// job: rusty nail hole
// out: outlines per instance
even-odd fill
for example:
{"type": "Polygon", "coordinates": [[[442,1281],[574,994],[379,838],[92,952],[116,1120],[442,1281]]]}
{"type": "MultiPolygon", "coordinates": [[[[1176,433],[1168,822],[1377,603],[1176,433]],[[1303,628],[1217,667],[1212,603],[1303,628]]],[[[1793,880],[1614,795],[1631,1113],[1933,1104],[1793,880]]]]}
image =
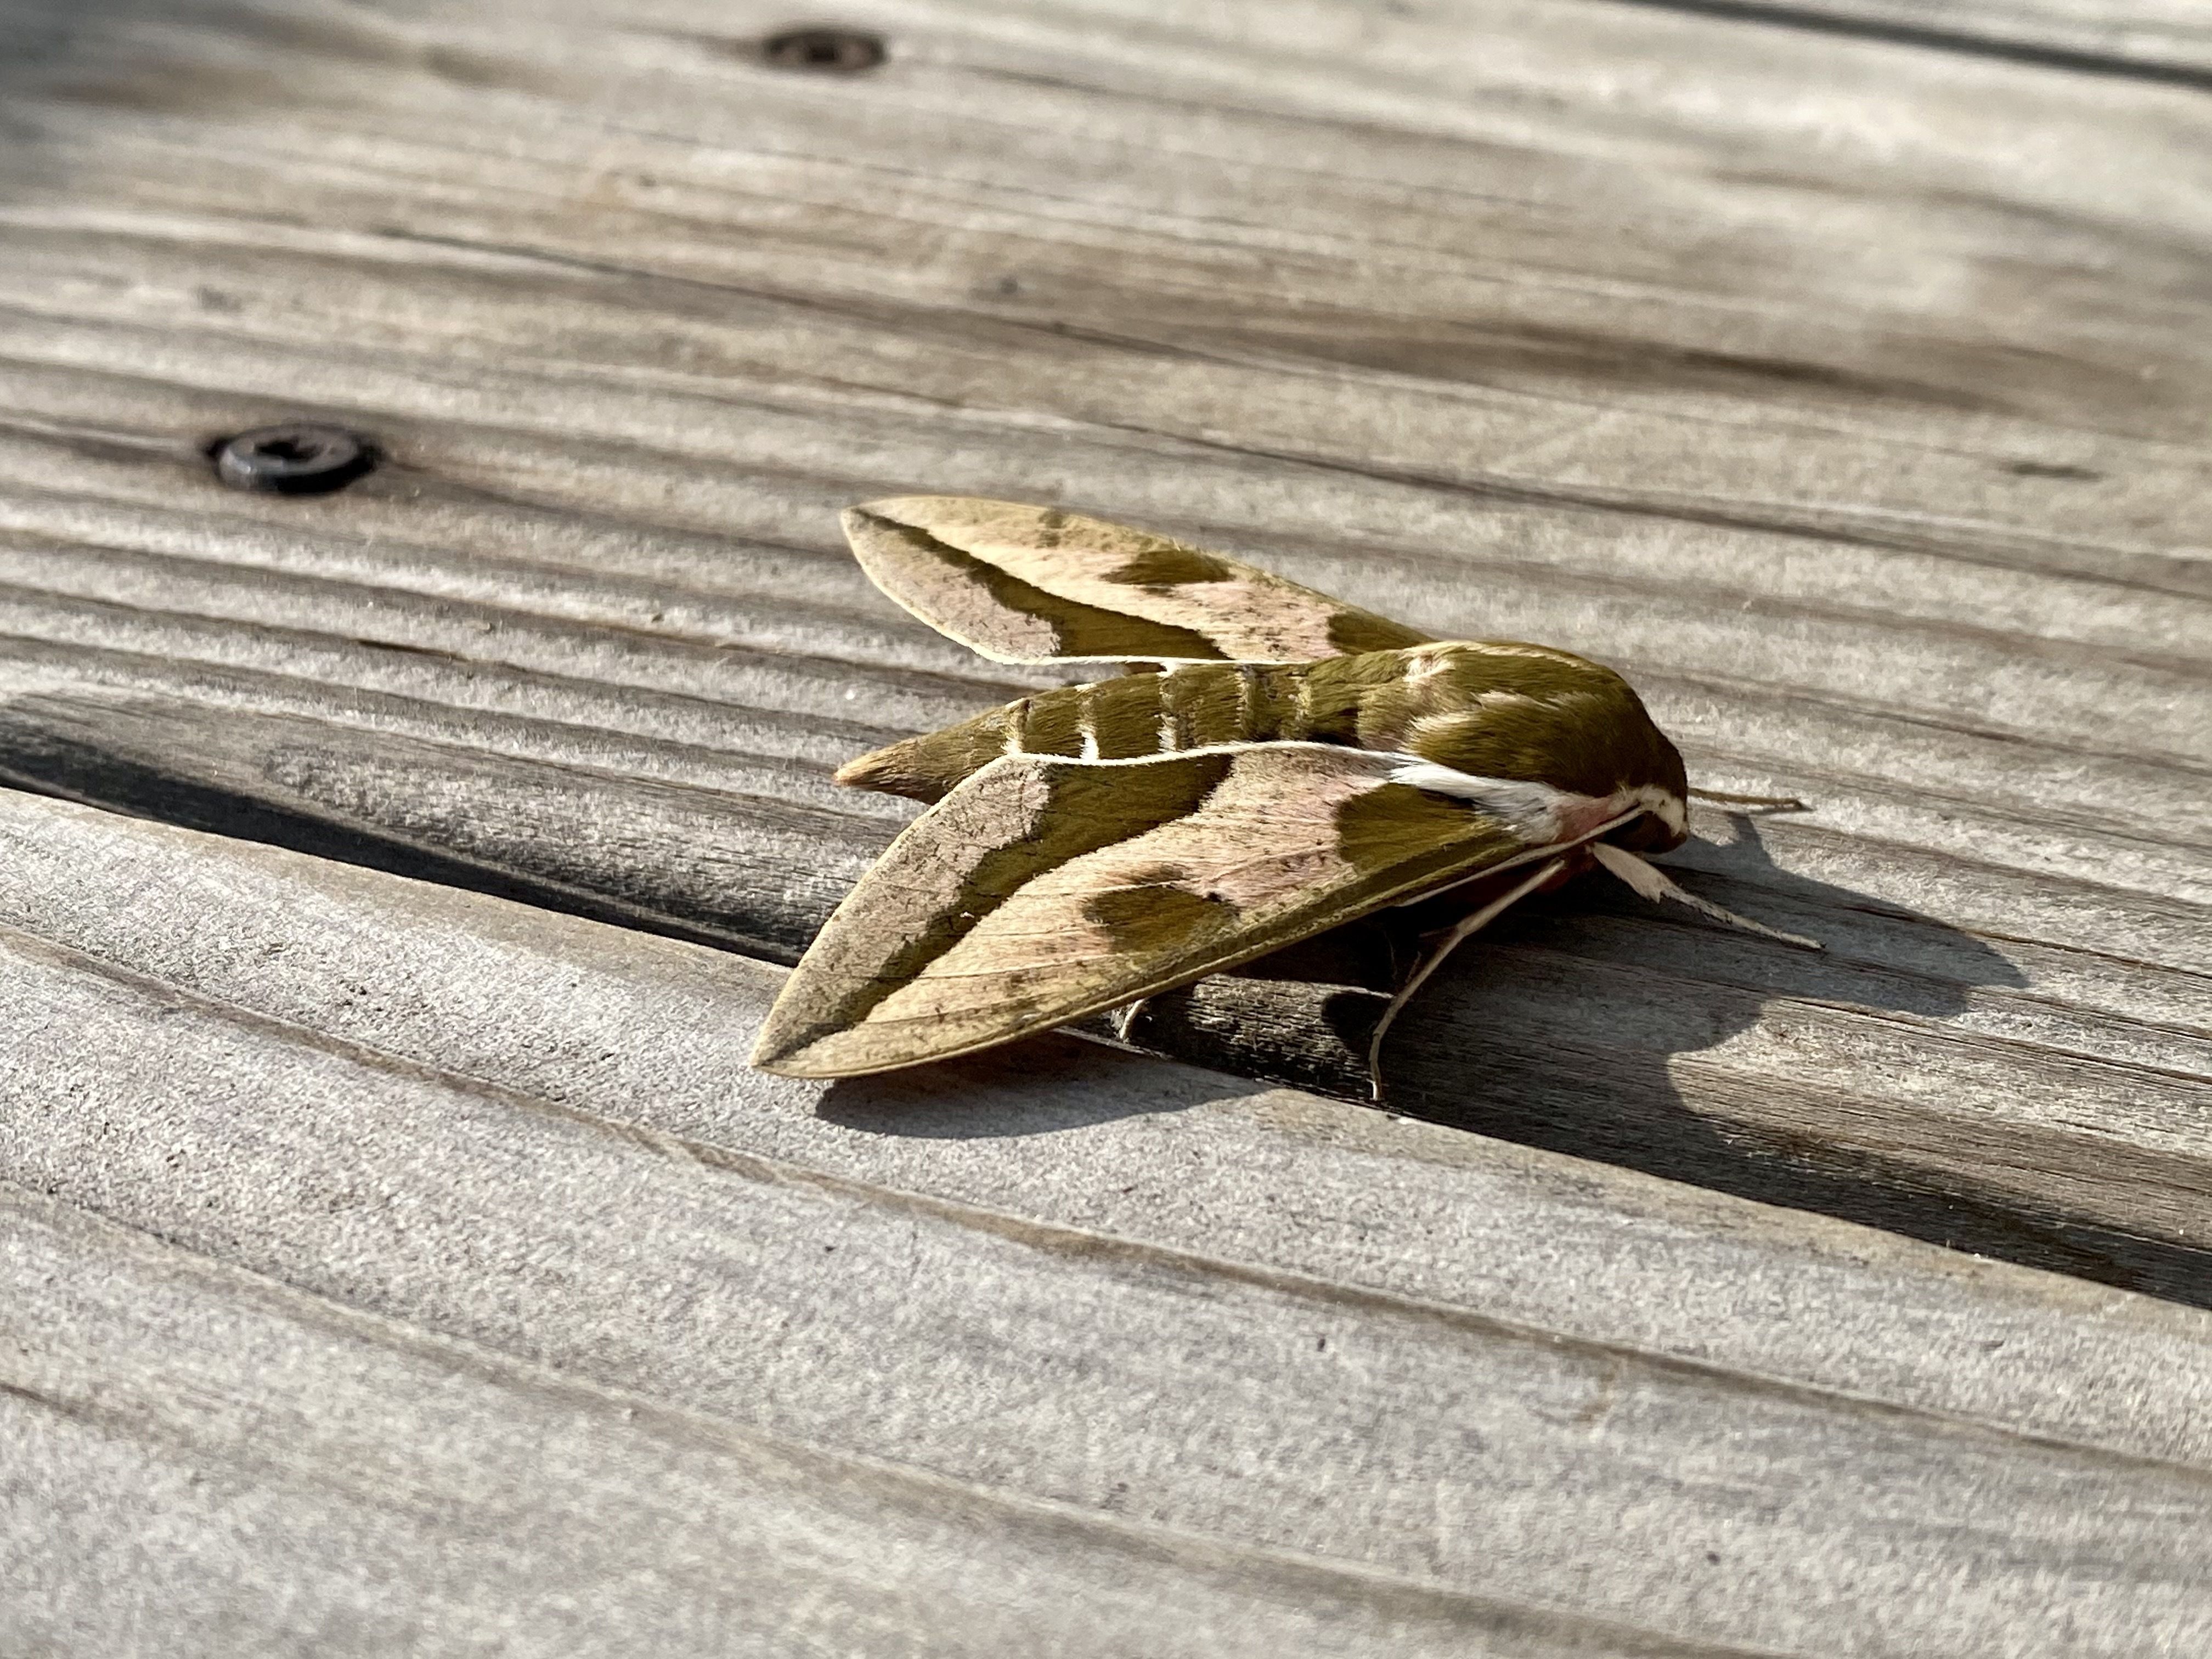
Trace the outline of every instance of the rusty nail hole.
{"type": "Polygon", "coordinates": [[[372,470],[376,459],[373,447],[360,437],[338,428],[307,423],[289,423],[254,429],[222,441],[212,451],[217,476],[225,485],[243,490],[285,494],[315,494],[339,489],[372,470]]]}
{"type": "Polygon", "coordinates": [[[762,54],[766,63],[779,68],[814,72],[854,73],[875,68],[884,62],[888,54],[883,37],[866,32],[830,27],[809,27],[784,31],[769,38],[763,43],[762,54]]]}

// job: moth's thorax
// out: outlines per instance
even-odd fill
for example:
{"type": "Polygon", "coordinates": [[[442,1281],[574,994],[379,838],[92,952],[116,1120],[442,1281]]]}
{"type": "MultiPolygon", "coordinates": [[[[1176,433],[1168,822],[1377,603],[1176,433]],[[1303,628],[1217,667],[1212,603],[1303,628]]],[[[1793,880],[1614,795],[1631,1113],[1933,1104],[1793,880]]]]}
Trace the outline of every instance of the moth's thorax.
{"type": "MultiPolygon", "coordinates": [[[[1520,641],[1442,642],[1312,665],[1315,679],[1341,696],[1316,697],[1316,704],[1340,700],[1351,710],[1355,739],[1362,747],[1410,754],[1426,763],[1472,776],[1523,781],[1597,799],[1640,798],[1668,804],[1668,816],[1678,821],[1687,785],[1680,753],[1653,722],[1633,689],[1618,673],[1568,653],[1520,641]]],[[[1680,840],[1679,821],[1668,826],[1680,840]]]]}

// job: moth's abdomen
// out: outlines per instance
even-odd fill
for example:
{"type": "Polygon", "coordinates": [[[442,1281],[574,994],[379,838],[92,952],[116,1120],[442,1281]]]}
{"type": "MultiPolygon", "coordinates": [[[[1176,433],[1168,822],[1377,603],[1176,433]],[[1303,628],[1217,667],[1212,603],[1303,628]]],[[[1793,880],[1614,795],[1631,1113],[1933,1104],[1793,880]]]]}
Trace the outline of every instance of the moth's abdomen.
{"type": "Polygon", "coordinates": [[[837,774],[839,782],[934,802],[976,769],[1003,755],[1022,753],[1093,759],[1133,759],[1221,744],[1304,736],[1297,667],[1247,664],[1194,664],[1161,673],[1137,673],[1048,692],[1001,707],[960,725],[896,744],[850,763],[837,774]]]}
{"type": "Polygon", "coordinates": [[[1027,751],[1084,758],[1131,759],[1277,736],[1275,698],[1269,670],[1255,664],[1182,665],[1166,672],[1130,674],[1032,699],[1022,741],[1027,751]]]}

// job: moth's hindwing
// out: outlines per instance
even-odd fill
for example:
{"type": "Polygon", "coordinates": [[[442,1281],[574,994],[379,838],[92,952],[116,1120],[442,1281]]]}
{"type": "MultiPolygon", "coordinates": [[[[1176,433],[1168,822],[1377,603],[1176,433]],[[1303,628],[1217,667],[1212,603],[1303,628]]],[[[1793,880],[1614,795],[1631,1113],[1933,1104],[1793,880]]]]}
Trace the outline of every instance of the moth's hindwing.
{"type": "Polygon", "coordinates": [[[1189,751],[1139,761],[1097,762],[1020,754],[991,762],[909,826],[844,902],[785,986],[758,1040],[753,1064],[788,1076],[830,1077],[867,1073],[973,1051],[1194,981],[1392,903],[1483,872],[1553,854],[1557,849],[1480,808],[1389,780],[1407,758],[1320,744],[1271,743],[1189,751]]]}
{"type": "Polygon", "coordinates": [[[1429,636],[1243,563],[1146,532],[1048,508],[968,497],[908,495],[848,509],[842,519],[852,549],[870,577],[889,597],[940,632],[994,660],[1017,664],[1078,660],[1298,662],[1425,643],[1429,636]]]}

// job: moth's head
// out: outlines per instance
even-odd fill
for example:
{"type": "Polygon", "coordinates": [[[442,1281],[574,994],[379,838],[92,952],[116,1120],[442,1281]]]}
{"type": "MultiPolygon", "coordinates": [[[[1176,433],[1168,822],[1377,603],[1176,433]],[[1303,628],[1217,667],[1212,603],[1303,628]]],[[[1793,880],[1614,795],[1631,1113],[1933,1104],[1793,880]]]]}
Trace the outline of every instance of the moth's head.
{"type": "Polygon", "coordinates": [[[1646,786],[1635,792],[1646,811],[1603,837],[1605,841],[1636,853],[1665,853],[1683,845],[1687,839],[1686,784],[1680,789],[1670,792],[1656,786],[1646,786]]]}
{"type": "Polygon", "coordinates": [[[1666,851],[1686,840],[1686,776],[1680,752],[1655,724],[1633,689],[1614,671],[1552,647],[1509,641],[1438,642],[1385,654],[1399,660],[1362,701],[1358,733],[1363,746],[1412,753],[1425,762],[1474,777],[1523,781],[1599,800],[1641,804],[1644,812],[1606,838],[1636,851],[1666,851]]]}

